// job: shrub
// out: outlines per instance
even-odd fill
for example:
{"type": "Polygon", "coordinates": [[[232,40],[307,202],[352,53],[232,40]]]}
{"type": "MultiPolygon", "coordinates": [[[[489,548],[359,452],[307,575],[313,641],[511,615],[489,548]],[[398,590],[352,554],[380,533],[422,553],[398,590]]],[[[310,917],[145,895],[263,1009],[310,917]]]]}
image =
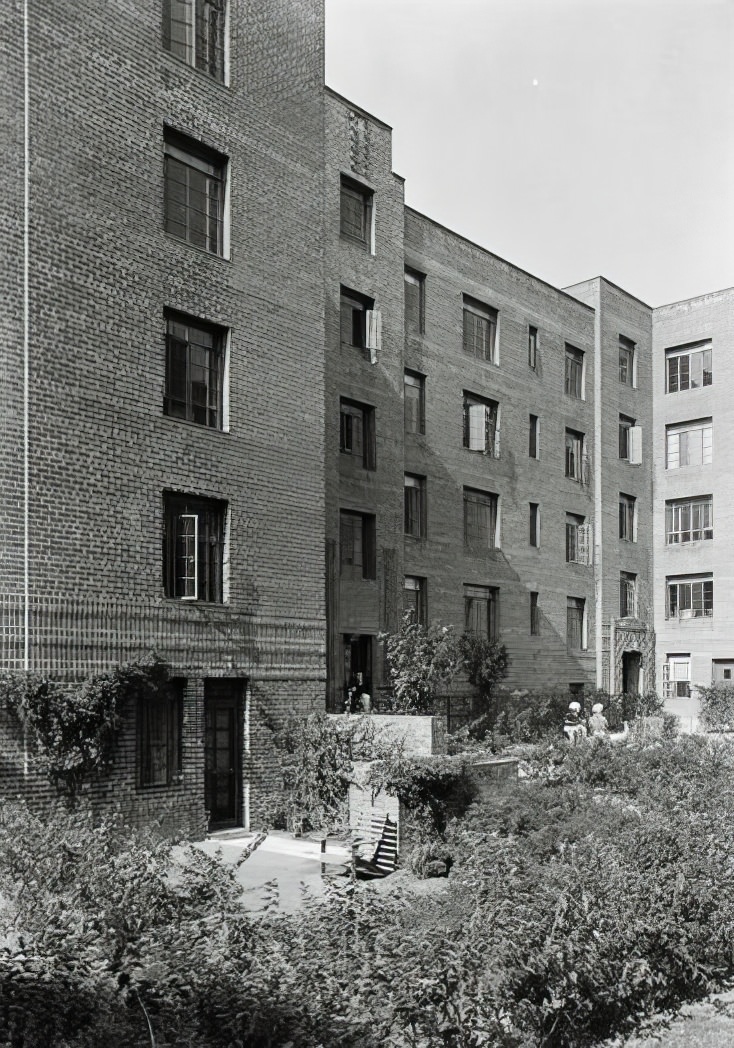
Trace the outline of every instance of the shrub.
{"type": "Polygon", "coordinates": [[[734,729],[734,686],[720,683],[715,683],[709,686],[699,686],[698,691],[700,706],[700,721],[708,731],[730,731],[734,729]]]}
{"type": "Polygon", "coordinates": [[[367,784],[375,793],[382,791],[399,798],[401,802],[412,815],[414,823],[430,833],[442,835],[450,818],[462,815],[475,798],[476,789],[470,774],[471,759],[467,755],[447,756],[407,757],[400,754],[390,760],[374,761],[369,770],[367,784]]]}
{"type": "Polygon", "coordinates": [[[452,680],[461,667],[462,659],[459,640],[452,626],[442,626],[436,623],[426,626],[414,621],[409,611],[403,618],[399,632],[395,634],[381,634],[380,639],[384,641],[386,662],[389,672],[392,692],[391,707],[394,713],[421,713],[431,710],[435,697],[443,687],[452,680]]]}

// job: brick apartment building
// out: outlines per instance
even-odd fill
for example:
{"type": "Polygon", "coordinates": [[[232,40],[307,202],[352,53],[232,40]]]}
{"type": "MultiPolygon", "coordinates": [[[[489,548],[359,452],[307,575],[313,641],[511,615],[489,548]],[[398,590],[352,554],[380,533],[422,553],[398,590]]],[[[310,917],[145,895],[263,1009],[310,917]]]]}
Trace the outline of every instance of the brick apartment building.
{"type": "MultiPolygon", "coordinates": [[[[398,627],[403,610],[499,638],[510,649],[510,686],[648,690],[656,686],[654,620],[661,631],[663,583],[652,574],[664,523],[653,515],[653,469],[661,442],[653,412],[669,410],[659,382],[663,349],[713,338],[693,322],[695,302],[653,310],[601,277],[564,290],[556,289],[405,206],[403,180],[392,171],[390,127],[323,86],[323,0],[106,1],[80,19],[72,0],[12,1],[3,16],[6,181],[2,197],[3,359],[0,513],[0,665],[70,682],[155,649],[180,683],[175,702],[136,711],[126,729],[116,773],[98,789],[135,820],[165,811],[195,827],[249,824],[265,812],[272,766],[268,726],[289,712],[342,708],[356,675],[376,695],[385,683],[378,634],[398,627]]],[[[712,390],[694,391],[696,419],[713,415],[712,390]]],[[[665,624],[665,664],[687,647],[665,624]]],[[[0,774],[8,790],[19,768],[7,753],[0,774]]],[[[692,639],[712,625],[676,622],[692,639]]],[[[713,492],[713,479],[706,492],[671,489],[670,500],[713,492]]],[[[683,575],[712,570],[690,560],[683,575]]],[[[714,658],[729,658],[723,635],[714,658]]]]}

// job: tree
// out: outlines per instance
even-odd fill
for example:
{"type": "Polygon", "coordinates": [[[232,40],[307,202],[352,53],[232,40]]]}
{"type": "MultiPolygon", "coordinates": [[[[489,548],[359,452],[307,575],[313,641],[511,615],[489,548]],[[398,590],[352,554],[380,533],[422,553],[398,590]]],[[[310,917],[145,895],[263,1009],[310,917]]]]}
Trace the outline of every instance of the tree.
{"type": "Polygon", "coordinates": [[[411,612],[406,612],[399,631],[394,634],[381,634],[380,639],[384,641],[386,662],[389,670],[393,696],[393,710],[397,713],[417,713],[429,711],[437,693],[453,679],[462,666],[462,657],[460,639],[451,625],[443,626],[437,623],[427,626],[415,622],[411,612]]]}

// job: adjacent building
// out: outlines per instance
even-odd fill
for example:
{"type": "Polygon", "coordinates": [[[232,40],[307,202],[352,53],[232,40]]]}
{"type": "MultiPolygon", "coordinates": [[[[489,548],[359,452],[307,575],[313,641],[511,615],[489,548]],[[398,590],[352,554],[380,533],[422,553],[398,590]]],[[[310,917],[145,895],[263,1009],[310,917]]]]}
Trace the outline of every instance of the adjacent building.
{"type": "MultiPolygon", "coordinates": [[[[87,12],[80,35],[72,0],[50,0],[42,5],[14,5],[4,18],[3,142],[8,174],[2,195],[0,272],[4,288],[0,438],[0,668],[28,670],[67,683],[155,650],[170,666],[176,682],[172,701],[131,711],[114,776],[97,791],[134,820],[167,813],[190,827],[244,825],[271,817],[272,729],[290,714],[344,709],[357,689],[379,697],[386,684],[380,634],[396,630],[405,611],[502,641],[509,648],[511,687],[652,691],[662,682],[672,703],[685,702],[693,683],[732,677],[734,650],[728,646],[727,356],[732,330],[731,291],[654,310],[603,278],[557,289],[404,205],[404,182],[392,169],[390,127],[323,85],[324,19],[322,0],[112,2],[87,12]]],[[[0,784],[43,789],[7,743],[0,784]]]]}

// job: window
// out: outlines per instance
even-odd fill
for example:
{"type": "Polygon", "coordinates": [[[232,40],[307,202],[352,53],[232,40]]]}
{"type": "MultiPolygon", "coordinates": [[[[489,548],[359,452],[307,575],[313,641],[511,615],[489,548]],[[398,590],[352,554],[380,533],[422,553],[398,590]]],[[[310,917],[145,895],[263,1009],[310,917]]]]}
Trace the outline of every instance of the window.
{"type": "Polygon", "coordinates": [[[426,486],[425,477],[405,473],[404,480],[404,534],[416,538],[424,538],[426,534],[426,517],[425,494],[426,486]]]}
{"type": "Polygon", "coordinates": [[[340,337],[343,344],[366,350],[372,363],[377,363],[377,353],[381,348],[381,314],[373,308],[374,304],[372,300],[358,293],[342,287],[340,295],[340,337]]]}
{"type": "Polygon", "coordinates": [[[496,310],[465,295],[463,299],[463,347],[465,352],[481,359],[497,363],[497,325],[498,315],[496,310]]]}
{"type": "Polygon", "coordinates": [[[372,239],[373,192],[352,179],[342,175],[341,180],[340,209],[340,233],[361,242],[371,247],[372,239]]]}
{"type": "Polygon", "coordinates": [[[166,131],[164,147],[164,207],[166,232],[209,253],[224,255],[224,207],[226,158],[183,136],[166,131]]]}
{"type": "Polygon", "coordinates": [[[226,336],[223,330],[176,314],[167,314],[166,371],[164,409],[165,415],[190,421],[213,428],[223,429],[224,348],[226,336]]]}
{"type": "Polygon", "coordinates": [[[162,693],[147,695],[137,702],[137,740],[139,785],[143,787],[169,785],[181,775],[182,765],[183,681],[174,679],[170,681],[162,693]]]}
{"type": "Polygon", "coordinates": [[[708,418],[675,425],[666,425],[666,468],[671,469],[712,463],[712,420],[708,418]]]}
{"type": "Polygon", "coordinates": [[[464,545],[477,550],[499,548],[498,519],[498,498],[496,494],[467,488],[463,489],[464,516],[464,545]]]}
{"type": "Polygon", "coordinates": [[[373,407],[355,402],[341,397],[340,402],[340,450],[342,454],[349,455],[365,469],[372,470],[376,469],[375,439],[375,412],[373,407]]]}
{"type": "Polygon", "coordinates": [[[666,391],[671,393],[712,385],[712,344],[709,340],[666,350],[666,376],[667,380],[666,391]]]}
{"type": "Polygon", "coordinates": [[[572,651],[583,651],[587,649],[585,610],[585,598],[567,597],[567,650],[572,651]]]}
{"type": "Polygon", "coordinates": [[[403,613],[411,612],[413,622],[425,625],[427,620],[426,607],[426,578],[411,576],[405,576],[403,594],[403,613]]]}
{"type": "Polygon", "coordinates": [[[495,641],[498,637],[499,629],[499,592],[498,588],[484,586],[464,585],[465,621],[465,631],[478,637],[485,637],[495,641]]]}
{"type": "Polygon", "coordinates": [[[678,500],[671,500],[666,502],[666,544],[685,543],[713,538],[713,502],[711,494],[701,497],[678,500]]]}
{"type": "Polygon", "coordinates": [[[535,459],[539,458],[539,416],[530,413],[529,418],[529,457],[535,459]]]}
{"type": "Polygon", "coordinates": [[[619,535],[620,539],[632,542],[636,542],[637,538],[637,509],[636,505],[637,501],[635,497],[620,492],[619,497],[619,535]]]}
{"type": "Polygon", "coordinates": [[[496,402],[483,399],[465,391],[463,402],[463,446],[473,451],[479,451],[497,458],[499,457],[499,406],[496,402]]]}
{"type": "Polygon", "coordinates": [[[583,459],[584,445],[584,434],[570,429],[565,429],[565,476],[582,483],[584,475],[583,467],[584,463],[583,459]]]}
{"type": "Polygon", "coordinates": [[[636,347],[634,342],[620,334],[619,339],[619,382],[630,387],[636,387],[636,347]]]}
{"type": "Polygon", "coordinates": [[[190,65],[205,72],[218,81],[223,82],[225,77],[225,31],[226,17],[225,0],[164,0],[164,47],[190,65]]]}
{"type": "Polygon", "coordinates": [[[374,515],[342,510],[340,514],[340,571],[342,577],[356,579],[374,579],[376,575],[376,532],[374,515]]]}
{"type": "Polygon", "coordinates": [[[404,374],[404,429],[406,433],[425,434],[425,380],[424,376],[407,370],[404,374]]]}
{"type": "Polygon", "coordinates": [[[540,614],[538,602],[539,595],[538,592],[530,591],[530,633],[532,636],[536,636],[540,635],[540,614]]]}
{"type": "Polygon", "coordinates": [[[590,526],[586,524],[584,516],[566,513],[566,562],[587,565],[591,563],[590,535],[590,526]]]}
{"type": "Polygon", "coordinates": [[[565,393],[577,399],[584,399],[584,352],[566,343],[565,348],[565,393]]]}
{"type": "Polygon", "coordinates": [[[424,299],[425,279],[423,275],[406,268],[404,272],[405,313],[404,317],[406,334],[419,335],[424,332],[424,299]]]}
{"type": "Polygon", "coordinates": [[[624,572],[620,572],[620,617],[637,617],[637,575],[632,573],[624,572]]]}
{"type": "Polygon", "coordinates": [[[528,361],[529,367],[535,370],[537,366],[538,338],[538,328],[530,325],[528,329],[528,361]]]}
{"type": "Polygon", "coordinates": [[[619,459],[629,460],[630,455],[630,431],[635,425],[635,419],[620,413],[619,418],[619,459]]]}
{"type": "Polygon", "coordinates": [[[530,502],[529,505],[529,544],[534,547],[539,547],[540,543],[540,508],[539,504],[530,502]]]}
{"type": "Polygon", "coordinates": [[[713,578],[709,576],[684,576],[666,580],[667,590],[667,618],[688,618],[709,617],[713,615],[713,578]]]}
{"type": "Polygon", "coordinates": [[[663,677],[664,695],[665,699],[674,698],[686,698],[691,696],[691,658],[690,653],[684,654],[671,654],[667,656],[666,662],[663,667],[663,677]]]}
{"type": "Polygon", "coordinates": [[[165,526],[164,531],[164,587],[166,596],[183,600],[217,602],[223,602],[224,534],[225,530],[226,504],[221,501],[164,493],[165,526]]]}

